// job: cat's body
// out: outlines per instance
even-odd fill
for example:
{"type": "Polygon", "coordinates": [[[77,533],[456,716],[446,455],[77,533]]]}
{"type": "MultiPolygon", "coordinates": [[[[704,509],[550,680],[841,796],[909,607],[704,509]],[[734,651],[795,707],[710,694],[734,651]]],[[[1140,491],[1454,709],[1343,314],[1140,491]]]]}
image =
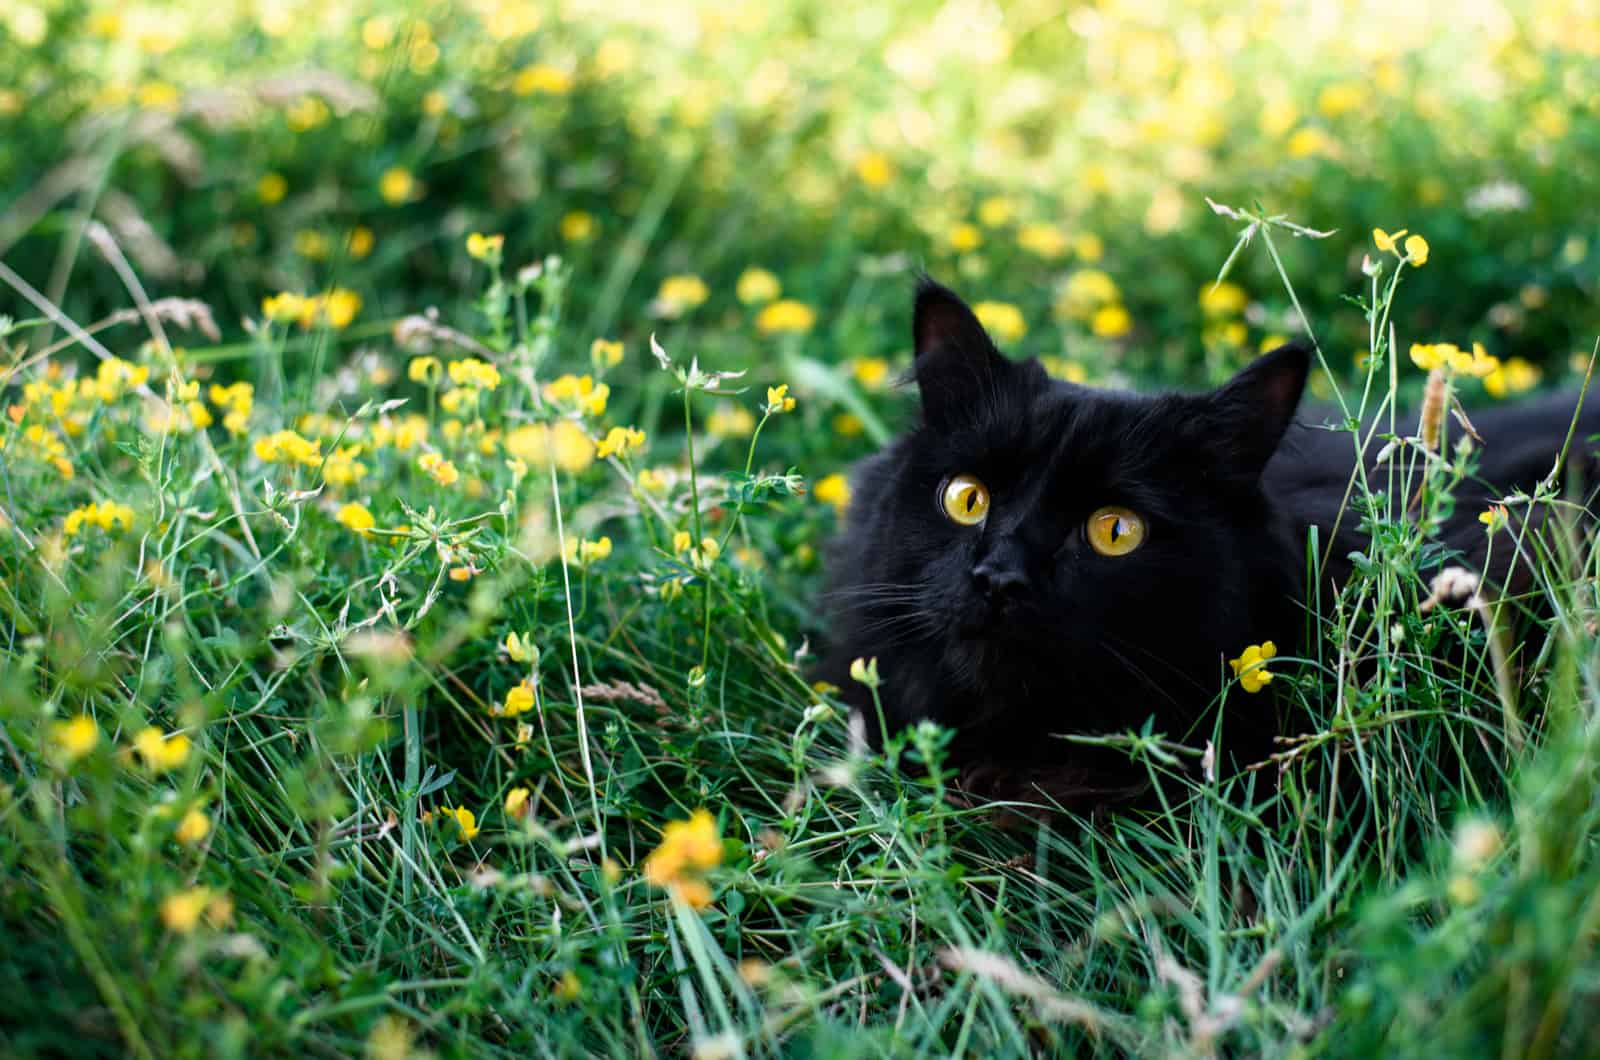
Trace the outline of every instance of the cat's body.
{"type": "MultiPolygon", "coordinates": [[[[1208,394],[1145,395],[1085,388],[1049,379],[1036,362],[1011,362],[998,353],[962,301],[926,282],[918,292],[914,336],[922,415],[917,426],[855,470],[849,521],[832,560],[830,650],[819,671],[870,717],[870,696],[847,676],[852,658],[878,658],[885,720],[891,730],[928,718],[956,730],[952,754],[978,787],[1023,796],[1030,785],[1061,801],[1083,805],[1111,801],[1141,785],[1122,753],[1064,742],[1053,734],[1127,732],[1154,716],[1154,729],[1179,740],[1202,741],[1211,733],[1214,706],[1230,675],[1226,661],[1267,640],[1293,652],[1307,626],[1305,542],[1310,525],[1324,544],[1336,533],[1326,573],[1335,585],[1348,573],[1347,553],[1362,547],[1354,513],[1339,514],[1354,464],[1351,436],[1292,423],[1310,365],[1306,350],[1290,346],[1263,357],[1224,387],[1208,394]]],[[[1449,539],[1470,553],[1485,537],[1475,518],[1490,497],[1543,478],[1565,438],[1573,404],[1571,397],[1480,417],[1485,485],[1464,485],[1449,539]]],[[[1282,726],[1270,697],[1235,694],[1226,696],[1227,739],[1236,760],[1255,760],[1282,726]]],[[[1592,414],[1579,431],[1600,429],[1592,414]]]]}

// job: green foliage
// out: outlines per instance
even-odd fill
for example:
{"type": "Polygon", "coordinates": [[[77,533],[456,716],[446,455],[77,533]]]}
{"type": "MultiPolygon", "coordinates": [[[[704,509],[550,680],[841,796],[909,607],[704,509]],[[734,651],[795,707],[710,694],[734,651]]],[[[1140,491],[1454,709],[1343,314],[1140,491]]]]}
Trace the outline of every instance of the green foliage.
{"type": "MultiPolygon", "coordinates": [[[[890,6],[854,13],[807,3],[640,15],[506,3],[316,6],[289,1],[235,8],[58,3],[0,12],[0,52],[18,87],[0,89],[0,187],[0,325],[7,417],[0,432],[0,1046],[17,1055],[813,1054],[1582,1055],[1599,1049],[1595,559],[1589,540],[1485,527],[1537,568],[1528,598],[1431,597],[1424,578],[1473,450],[1410,427],[1426,361],[1473,401],[1515,394],[1587,348],[1595,329],[1593,26],[1558,5],[1454,35],[1411,24],[1208,11],[890,6]],[[990,330],[1070,379],[1194,382],[1226,375],[1271,337],[1316,325],[1322,396],[1393,443],[1385,481],[1352,481],[1348,512],[1371,542],[1300,658],[1272,657],[1273,690],[1316,723],[1256,772],[1211,777],[1204,743],[1146,730],[1105,737],[1163,780],[1163,810],[1091,823],[965,804],[942,760],[947,734],[924,725],[871,752],[830,691],[807,683],[822,551],[850,502],[842,471],[904,416],[902,312],[914,263],[972,292],[990,330]],[[1374,244],[1369,228],[1423,231],[1428,254],[1374,244]],[[1503,633],[1520,622],[1532,635],[1508,657],[1503,633]]],[[[1572,511],[1553,486],[1506,504],[1572,511]]]]}

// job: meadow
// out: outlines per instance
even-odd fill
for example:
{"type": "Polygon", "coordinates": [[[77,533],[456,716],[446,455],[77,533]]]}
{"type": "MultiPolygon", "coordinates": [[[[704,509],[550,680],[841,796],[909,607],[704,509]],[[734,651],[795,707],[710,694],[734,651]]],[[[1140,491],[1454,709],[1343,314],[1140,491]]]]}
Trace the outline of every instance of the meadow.
{"type": "Polygon", "coordinates": [[[1475,457],[1454,419],[1423,430],[1415,412],[1431,371],[1470,409],[1588,383],[1600,321],[1600,9],[1590,0],[1232,5],[1158,0],[712,3],[20,0],[0,10],[0,651],[0,1051],[19,1056],[959,1055],[1541,1057],[1600,1055],[1600,603],[1592,533],[1522,537],[1506,517],[1533,502],[1575,511],[1555,482],[1481,514],[1485,535],[1531,557],[1534,590],[1459,606],[1430,599],[1439,527],[1475,457]],[[1392,467],[1425,505],[1359,479],[1347,502],[1370,544],[1298,655],[1272,658],[1270,691],[1315,721],[1259,770],[1215,776],[1197,743],[1146,729],[1106,738],[1165,781],[1160,812],[1039,820],[962,798],[932,725],[870,750],[830,687],[813,683],[826,546],[852,505],[848,468],[910,420],[909,298],[922,270],[967,295],[1002,348],[1091,386],[1206,386],[1293,335],[1316,340],[1315,398],[1394,443],[1392,467]]]}

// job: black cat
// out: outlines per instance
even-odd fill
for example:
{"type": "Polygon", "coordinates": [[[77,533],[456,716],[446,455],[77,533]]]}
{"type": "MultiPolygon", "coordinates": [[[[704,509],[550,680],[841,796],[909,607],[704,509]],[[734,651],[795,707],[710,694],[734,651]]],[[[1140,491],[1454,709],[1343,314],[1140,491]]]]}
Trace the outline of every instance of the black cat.
{"type": "MultiPolygon", "coordinates": [[[[1267,640],[1292,653],[1307,627],[1305,546],[1310,525],[1329,548],[1330,591],[1350,573],[1345,555],[1364,546],[1355,514],[1341,509],[1355,460],[1351,436],[1293,423],[1311,363],[1308,349],[1292,343],[1262,357],[1210,393],[1149,395],[1094,389],[1050,379],[1037,361],[1012,362],[999,353],[969,308],[951,291],[925,280],[916,295],[913,330],[921,422],[854,472],[850,514],[831,561],[829,650],[819,670],[878,730],[870,694],[847,674],[855,657],[878,658],[885,725],[892,731],[926,718],[954,729],[953,756],[971,788],[1005,797],[1043,796],[1078,807],[1111,802],[1138,791],[1144,776],[1120,751],[1071,744],[1051,734],[1125,732],[1153,717],[1155,731],[1198,743],[1212,733],[1212,709],[1231,676],[1226,661],[1267,640]]],[[[1480,556],[1485,536],[1475,517],[1493,495],[1544,478],[1566,434],[1574,401],[1569,394],[1485,418],[1477,425],[1486,442],[1479,483],[1463,482],[1446,543],[1480,556]]],[[[1236,689],[1226,697],[1226,739],[1236,761],[1260,760],[1292,720],[1277,718],[1271,695],[1244,695],[1236,689]]]]}

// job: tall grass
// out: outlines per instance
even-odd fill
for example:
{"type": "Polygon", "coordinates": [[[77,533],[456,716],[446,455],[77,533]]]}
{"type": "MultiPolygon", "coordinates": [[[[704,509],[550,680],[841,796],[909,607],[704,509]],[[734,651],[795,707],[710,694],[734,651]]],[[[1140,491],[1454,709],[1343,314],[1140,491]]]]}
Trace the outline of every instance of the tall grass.
{"type": "MultiPolygon", "coordinates": [[[[1022,823],[955,797],[937,729],[917,728],[873,753],[830,694],[805,679],[816,556],[836,518],[762,443],[808,428],[807,393],[858,384],[788,348],[777,361],[711,369],[670,332],[614,364],[564,312],[570,273],[558,258],[516,271],[480,245],[485,291],[473,315],[403,324],[373,358],[312,310],[307,327],[262,320],[245,345],[173,345],[177,311],[128,286],[136,314],[77,343],[110,366],[86,387],[24,351],[49,311],[6,323],[14,361],[3,480],[0,849],[0,1031],[10,1052],[138,1055],[772,1054],[1421,1055],[1569,1056],[1593,1052],[1600,880],[1592,542],[1551,537],[1535,573],[1537,627],[1508,687],[1497,684],[1484,621],[1459,600],[1422,608],[1439,515],[1475,457],[1467,446],[1426,450],[1396,400],[1411,365],[1392,350],[1388,320],[1405,274],[1391,259],[1362,297],[1374,341],[1361,386],[1339,394],[1353,448],[1390,439],[1400,488],[1356,476],[1346,511],[1370,531],[1354,578],[1311,619],[1304,658],[1273,660],[1284,698],[1315,721],[1262,770],[1214,778],[1177,734],[1129,733],[1120,743],[1165,783],[1160,813],[1022,823]],[[666,823],[711,812],[719,840],[696,872],[649,874],[666,823]],[[221,425],[234,397],[193,390],[200,367],[256,383],[244,430],[221,425]],[[797,368],[815,380],[794,411],[765,390],[797,368]],[[621,456],[594,458],[610,423],[645,431],[621,456]],[[579,371],[611,383],[604,419],[574,379],[579,371]],[[751,412],[749,436],[704,425],[733,406],[751,412]],[[500,366],[495,386],[458,368],[472,354],[500,366]],[[129,520],[80,513],[88,500],[129,506],[129,520]],[[321,443],[303,457],[279,435],[292,428],[321,443]]],[[[1241,213],[1254,236],[1242,253],[1275,255],[1276,221],[1241,213]]]]}

